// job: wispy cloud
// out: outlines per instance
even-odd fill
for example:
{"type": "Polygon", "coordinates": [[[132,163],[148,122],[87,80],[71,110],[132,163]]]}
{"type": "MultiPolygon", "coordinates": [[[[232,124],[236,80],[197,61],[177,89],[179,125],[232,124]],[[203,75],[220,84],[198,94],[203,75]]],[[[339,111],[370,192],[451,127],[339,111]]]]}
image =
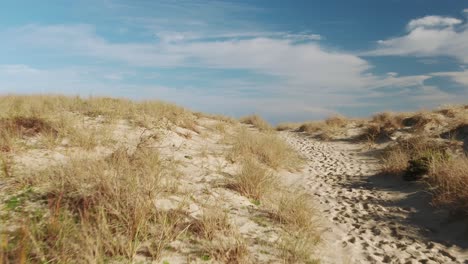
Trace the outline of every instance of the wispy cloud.
{"type": "Polygon", "coordinates": [[[372,56],[379,56],[396,55],[400,56],[407,55],[424,57],[443,56],[449,56],[455,58],[464,63],[468,63],[468,26],[466,22],[456,18],[436,16],[428,16],[421,18],[412,20],[407,24],[408,33],[403,36],[378,41],[378,47],[374,50],[368,52],[364,52],[363,55],[372,56]]]}
{"type": "Polygon", "coordinates": [[[0,45],[7,45],[20,54],[39,54],[60,61],[59,66],[34,66],[26,63],[0,65],[0,92],[40,91],[78,93],[83,95],[96,94],[126,96],[138,99],[154,97],[179,103],[194,109],[235,115],[257,112],[273,119],[296,120],[321,117],[335,113],[337,109],[367,107],[377,108],[393,104],[426,105],[459,101],[464,98],[427,84],[432,78],[447,77],[461,84],[468,85],[466,70],[458,72],[440,72],[408,75],[392,72],[376,75],[374,66],[365,56],[409,55],[430,59],[441,55],[454,57],[463,62],[468,63],[468,25],[459,18],[431,16],[414,19],[408,22],[405,35],[380,41],[376,49],[362,54],[330,47],[327,43],[327,35],[311,31],[273,31],[246,20],[232,18],[233,14],[263,12],[269,12],[244,5],[222,2],[166,1],[150,2],[145,2],[145,9],[162,10],[159,15],[146,16],[143,9],[129,2],[105,0],[106,6],[115,17],[117,37],[93,24],[33,24],[11,28],[0,33],[4,39],[0,45]],[[161,81],[171,78],[178,79],[173,83],[161,81]]]}
{"type": "Polygon", "coordinates": [[[463,71],[451,72],[442,72],[432,73],[433,76],[439,76],[448,77],[452,79],[455,82],[465,86],[468,87],[468,69],[464,69],[463,71]]]}
{"type": "Polygon", "coordinates": [[[159,40],[155,39],[153,43],[113,43],[97,35],[92,25],[30,25],[13,29],[6,33],[10,39],[18,41],[14,44],[26,48],[38,48],[51,52],[61,51],[62,56],[87,56],[103,60],[123,62],[133,66],[146,67],[187,67],[237,69],[246,69],[289,79],[288,83],[314,86],[318,89],[340,87],[362,87],[368,78],[363,73],[371,67],[367,62],[349,53],[334,51],[328,51],[315,42],[297,43],[298,40],[319,39],[318,35],[281,33],[269,34],[263,33],[259,35],[223,35],[224,39],[220,39],[220,35],[213,36],[219,40],[206,40],[206,36],[201,36],[194,34],[170,34],[166,32],[161,33],[159,40]]]}

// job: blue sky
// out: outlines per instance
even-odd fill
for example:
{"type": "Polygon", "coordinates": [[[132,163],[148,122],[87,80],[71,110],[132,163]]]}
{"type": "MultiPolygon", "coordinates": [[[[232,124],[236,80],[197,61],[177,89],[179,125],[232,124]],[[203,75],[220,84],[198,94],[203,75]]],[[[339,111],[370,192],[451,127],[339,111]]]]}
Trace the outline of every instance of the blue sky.
{"type": "Polygon", "coordinates": [[[435,1],[423,0],[289,1],[272,0],[252,1],[123,1],[119,0],[47,1],[17,1],[2,1],[0,8],[0,93],[52,93],[124,97],[136,99],[160,99],[173,102],[194,110],[238,116],[257,112],[273,122],[306,120],[321,118],[338,113],[349,116],[365,116],[377,111],[391,110],[398,111],[418,110],[445,104],[468,103],[468,2],[459,0],[435,1]]]}

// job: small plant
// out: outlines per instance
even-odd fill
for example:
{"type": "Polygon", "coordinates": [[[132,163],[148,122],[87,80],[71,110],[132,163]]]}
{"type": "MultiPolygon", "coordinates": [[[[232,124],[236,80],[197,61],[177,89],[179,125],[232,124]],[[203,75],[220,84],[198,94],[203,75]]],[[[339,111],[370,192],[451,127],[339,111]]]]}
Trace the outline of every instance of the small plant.
{"type": "Polygon", "coordinates": [[[294,131],[292,130],[297,130],[300,125],[301,124],[295,123],[280,123],[274,128],[278,131],[285,131],[289,130],[294,131]]]}
{"type": "Polygon", "coordinates": [[[272,129],[271,125],[266,121],[264,119],[257,115],[252,115],[241,118],[240,121],[241,123],[248,124],[252,125],[262,131],[271,131],[272,129]]]}
{"type": "Polygon", "coordinates": [[[229,221],[228,215],[224,212],[221,213],[216,211],[214,208],[209,208],[204,210],[203,216],[199,219],[194,219],[189,227],[189,231],[199,237],[204,239],[211,240],[218,234],[229,233],[232,227],[229,221]]]}
{"type": "Polygon", "coordinates": [[[1,170],[2,174],[1,176],[4,177],[8,178],[11,177],[12,171],[11,161],[10,160],[7,156],[0,153],[1,170]]]}
{"type": "Polygon", "coordinates": [[[257,206],[260,206],[261,205],[261,201],[259,200],[251,200],[251,203],[257,206]]]}
{"type": "Polygon", "coordinates": [[[242,162],[242,167],[239,173],[232,178],[228,184],[228,187],[233,189],[237,191],[243,195],[253,199],[257,201],[261,199],[264,195],[272,190],[278,183],[276,176],[271,172],[254,161],[248,159],[242,162]]]}
{"type": "Polygon", "coordinates": [[[276,135],[271,133],[265,133],[251,132],[240,128],[234,136],[233,141],[233,146],[231,150],[228,154],[228,158],[232,161],[252,158],[274,169],[286,168],[287,169],[298,169],[302,163],[301,159],[295,151],[285,142],[276,135]]]}
{"type": "Polygon", "coordinates": [[[453,208],[454,210],[463,212],[464,214],[468,213],[468,156],[460,157],[449,159],[438,159],[431,163],[429,174],[427,181],[431,185],[434,196],[433,200],[435,204],[447,205],[453,208]]]}
{"type": "Polygon", "coordinates": [[[309,200],[308,196],[302,193],[292,193],[281,189],[277,191],[278,196],[271,199],[267,205],[267,210],[271,219],[282,224],[286,232],[281,237],[277,246],[280,250],[283,258],[286,263],[295,263],[299,262],[312,263],[316,263],[312,256],[313,251],[320,238],[316,220],[315,212],[309,200]]]}

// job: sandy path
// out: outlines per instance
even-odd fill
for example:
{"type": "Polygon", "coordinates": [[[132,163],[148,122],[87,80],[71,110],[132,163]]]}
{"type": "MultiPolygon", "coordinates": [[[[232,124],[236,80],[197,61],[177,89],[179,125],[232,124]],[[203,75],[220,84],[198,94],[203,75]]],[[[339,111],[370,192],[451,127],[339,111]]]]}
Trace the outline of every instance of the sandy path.
{"type": "MultiPolygon", "coordinates": [[[[468,263],[467,251],[461,250],[459,246],[446,242],[447,237],[439,238],[437,234],[447,235],[451,230],[436,230],[444,224],[439,215],[431,215],[432,209],[421,207],[426,196],[413,191],[414,187],[409,188],[402,185],[409,184],[402,182],[393,182],[387,178],[386,185],[381,185],[376,176],[378,160],[360,150],[362,146],[345,142],[326,142],[318,141],[297,133],[283,132],[282,136],[298,151],[307,159],[305,173],[298,178],[296,184],[312,195],[325,220],[326,229],[323,242],[319,253],[323,263],[468,263]]],[[[454,228],[447,223],[447,228],[454,228]]],[[[463,231],[459,229],[458,234],[463,231]]]]}

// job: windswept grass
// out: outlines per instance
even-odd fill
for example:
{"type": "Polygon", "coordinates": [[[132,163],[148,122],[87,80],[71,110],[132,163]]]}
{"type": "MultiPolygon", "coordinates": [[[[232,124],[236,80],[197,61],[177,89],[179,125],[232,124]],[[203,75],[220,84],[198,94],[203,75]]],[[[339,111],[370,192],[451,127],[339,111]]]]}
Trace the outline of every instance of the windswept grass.
{"type": "Polygon", "coordinates": [[[7,152],[13,150],[16,141],[23,138],[27,137],[31,137],[40,134],[47,134],[55,136],[57,135],[57,130],[53,128],[53,125],[49,122],[39,117],[32,117],[14,116],[0,119],[0,151],[7,152]]]}
{"type": "Polygon", "coordinates": [[[278,179],[273,173],[263,166],[259,164],[255,161],[250,159],[248,159],[242,162],[242,167],[238,174],[235,175],[228,183],[228,187],[232,189],[237,191],[243,195],[253,199],[258,200],[262,199],[265,195],[273,191],[278,184],[278,179]]]}
{"type": "Polygon", "coordinates": [[[301,165],[302,161],[296,152],[290,148],[290,146],[275,134],[271,133],[266,133],[252,132],[242,127],[234,136],[233,141],[233,146],[231,150],[228,154],[228,158],[233,161],[252,158],[274,169],[296,169],[301,165]]]}
{"type": "Polygon", "coordinates": [[[203,214],[200,219],[194,219],[191,223],[188,231],[197,236],[201,240],[202,248],[202,255],[209,259],[214,259],[224,263],[249,263],[249,252],[247,246],[235,226],[230,223],[228,214],[214,207],[207,207],[203,212],[203,214]]]}
{"type": "Polygon", "coordinates": [[[262,132],[249,132],[245,128],[237,131],[233,141],[233,147],[229,155],[231,159],[240,161],[240,171],[229,180],[228,186],[245,196],[258,201],[260,206],[264,208],[272,221],[280,225],[283,231],[274,246],[280,251],[280,255],[285,263],[317,263],[313,256],[314,249],[320,237],[317,225],[315,211],[311,204],[311,198],[306,195],[290,190],[282,184],[275,172],[269,169],[296,169],[303,162],[288,145],[275,134],[262,132]]]}
{"type": "Polygon", "coordinates": [[[71,97],[56,95],[15,96],[11,95],[0,97],[0,107],[3,111],[0,113],[0,117],[10,117],[14,116],[33,117],[48,117],[58,115],[56,113],[69,112],[95,118],[100,116],[104,117],[109,121],[120,119],[128,120],[136,124],[148,127],[153,127],[165,122],[189,129],[194,129],[196,122],[196,116],[189,111],[175,105],[159,101],[146,101],[136,102],[125,99],[118,99],[102,97],[92,97],[85,99],[78,97],[71,97]]]}
{"type": "Polygon", "coordinates": [[[431,163],[429,177],[428,181],[432,188],[434,195],[434,202],[437,204],[448,205],[456,210],[460,210],[468,214],[468,157],[464,157],[459,157],[446,160],[436,160],[431,163]]]}
{"type": "Polygon", "coordinates": [[[297,129],[298,132],[314,133],[323,130],[325,126],[325,123],[321,121],[316,121],[312,122],[307,122],[300,125],[297,129]]]}
{"type": "Polygon", "coordinates": [[[365,124],[364,132],[358,137],[361,139],[366,140],[370,142],[375,142],[384,139],[388,139],[391,134],[398,129],[403,127],[403,123],[404,116],[400,114],[397,114],[389,112],[382,112],[384,113],[379,113],[373,116],[370,121],[365,124]]]}
{"type": "Polygon", "coordinates": [[[0,151],[5,152],[21,149],[22,143],[31,138],[37,137],[42,146],[48,148],[53,148],[59,145],[65,140],[68,145],[80,147],[90,151],[99,145],[105,145],[112,142],[109,130],[111,124],[117,120],[125,120],[136,125],[148,128],[169,128],[177,125],[197,132],[196,116],[181,107],[157,101],[151,101],[135,102],[123,99],[101,98],[93,98],[83,99],[79,97],[53,96],[1,96],[0,101],[0,107],[2,111],[0,115],[0,151]]]}
{"type": "Polygon", "coordinates": [[[320,239],[320,233],[318,229],[318,224],[316,213],[310,202],[310,197],[303,193],[291,192],[284,190],[280,190],[267,204],[267,210],[271,218],[282,225],[286,231],[282,236],[277,246],[280,249],[282,257],[286,263],[319,263],[313,258],[313,254],[315,247],[320,239]]]}
{"type": "Polygon", "coordinates": [[[246,124],[252,125],[262,131],[268,131],[273,130],[273,129],[270,124],[261,117],[257,115],[251,115],[249,116],[248,116],[240,118],[240,122],[246,124]]]}
{"type": "Polygon", "coordinates": [[[152,259],[157,259],[164,245],[176,237],[184,229],[178,225],[183,222],[175,216],[170,217],[171,224],[167,223],[168,217],[165,213],[157,211],[153,203],[163,189],[161,182],[163,174],[167,172],[164,164],[156,151],[139,147],[133,154],[124,149],[119,149],[107,158],[100,160],[71,160],[66,164],[51,168],[36,174],[23,176],[19,178],[24,188],[33,190],[27,198],[36,206],[37,213],[19,221],[21,228],[4,234],[6,246],[2,248],[9,263],[17,263],[24,261],[30,263],[100,263],[120,259],[132,260],[138,253],[143,253],[152,259]]]}
{"type": "Polygon", "coordinates": [[[315,134],[316,137],[322,140],[330,140],[344,131],[345,128],[351,121],[345,117],[337,115],[326,118],[324,121],[314,121],[306,122],[302,124],[298,127],[296,131],[303,132],[311,134],[315,134]]]}
{"type": "Polygon", "coordinates": [[[402,140],[401,140],[394,145],[385,150],[382,156],[382,170],[384,173],[402,176],[407,170],[409,166],[409,161],[414,160],[427,159],[431,160],[440,157],[444,155],[444,147],[439,143],[425,136],[420,136],[402,140]]]}
{"type": "Polygon", "coordinates": [[[299,128],[300,124],[298,123],[279,123],[275,128],[275,130],[279,131],[283,131],[292,130],[290,131],[297,130],[299,128]]]}

